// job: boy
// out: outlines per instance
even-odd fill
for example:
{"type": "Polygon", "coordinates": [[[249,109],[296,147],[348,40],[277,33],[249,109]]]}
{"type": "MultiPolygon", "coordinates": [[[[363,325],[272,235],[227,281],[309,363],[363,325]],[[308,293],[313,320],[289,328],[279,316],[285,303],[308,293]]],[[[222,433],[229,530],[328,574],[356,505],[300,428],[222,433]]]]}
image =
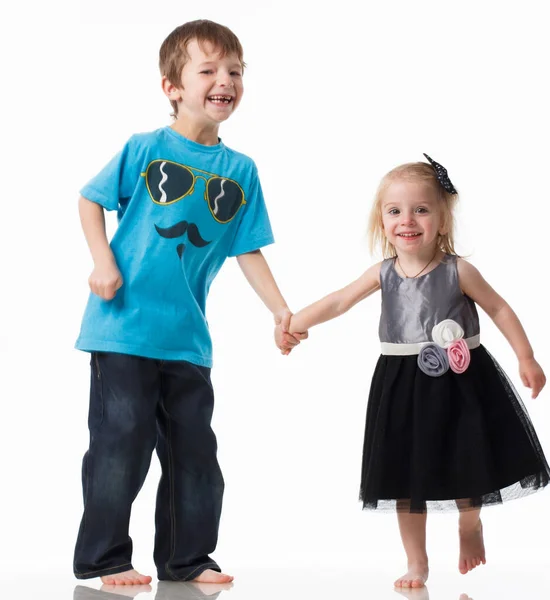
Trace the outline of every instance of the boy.
{"type": "Polygon", "coordinates": [[[307,335],[287,335],[290,312],[259,249],[274,241],[254,161],[226,147],[218,138],[219,125],[233,114],[243,95],[243,54],[240,42],[228,28],[205,20],[184,23],[170,34],[160,49],[162,88],[174,108],[174,125],[131,137],[121,152],[82,189],[79,207],[82,225],[95,265],[89,280],[91,291],[76,348],[91,352],[90,445],[83,461],[84,512],[75,549],[74,572],[79,580],[99,576],[107,584],[146,584],[152,579],[135,571],[131,563],[132,541],[128,534],[131,505],[143,484],[155,447],[162,467],[157,499],[154,559],[159,579],[224,583],[231,580],[209,556],[216,546],[224,483],[216,457],[216,439],[210,427],[214,397],[210,380],[211,344],[204,307],[210,285],[227,256],[235,256],[250,284],[275,317],[275,341],[284,354],[307,335]],[[118,211],[119,226],[109,246],[106,236],[103,209],[118,211]]]}

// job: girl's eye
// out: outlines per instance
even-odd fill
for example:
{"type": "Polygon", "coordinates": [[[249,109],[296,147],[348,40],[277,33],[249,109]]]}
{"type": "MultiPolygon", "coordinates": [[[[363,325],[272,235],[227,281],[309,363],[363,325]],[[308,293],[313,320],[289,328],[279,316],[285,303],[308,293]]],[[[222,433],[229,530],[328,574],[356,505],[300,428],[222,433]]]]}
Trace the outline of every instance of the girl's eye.
{"type": "Polygon", "coordinates": [[[388,214],[392,215],[396,215],[399,214],[399,210],[395,208],[388,210],[388,214]]]}
{"type": "Polygon", "coordinates": [[[204,70],[199,73],[203,74],[211,74],[214,72],[211,70],[204,70]]]}
{"type": "Polygon", "coordinates": [[[419,207],[418,209],[417,207],[417,212],[423,214],[423,213],[427,213],[428,211],[427,209],[423,207],[419,207]]]}

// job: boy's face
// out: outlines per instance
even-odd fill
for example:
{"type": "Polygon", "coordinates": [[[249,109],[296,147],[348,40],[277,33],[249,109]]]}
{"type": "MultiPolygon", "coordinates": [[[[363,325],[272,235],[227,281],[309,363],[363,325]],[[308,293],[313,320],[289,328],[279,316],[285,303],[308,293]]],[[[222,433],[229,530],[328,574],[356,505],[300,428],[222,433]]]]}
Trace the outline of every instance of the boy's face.
{"type": "Polygon", "coordinates": [[[242,66],[236,54],[228,54],[222,58],[214,46],[206,42],[201,45],[195,39],[187,44],[187,51],[189,58],[182,71],[181,82],[177,82],[168,96],[178,102],[178,118],[182,117],[192,120],[198,124],[211,125],[218,124],[226,120],[236,109],[242,97],[243,91],[242,66]]]}

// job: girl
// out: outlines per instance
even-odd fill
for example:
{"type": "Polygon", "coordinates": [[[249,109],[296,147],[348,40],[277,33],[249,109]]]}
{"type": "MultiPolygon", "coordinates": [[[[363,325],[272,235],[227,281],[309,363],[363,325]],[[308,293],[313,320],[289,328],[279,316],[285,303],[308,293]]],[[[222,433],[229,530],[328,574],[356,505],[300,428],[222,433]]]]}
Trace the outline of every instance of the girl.
{"type": "Polygon", "coordinates": [[[480,507],[525,495],[549,484],[550,472],[530,419],[509,379],[481,343],[476,303],[490,316],[517,354],[521,378],[535,399],[545,384],[545,377],[519,320],[505,300],[496,293],[473,266],[455,254],[453,239],[453,211],[458,195],[445,169],[426,155],[429,163],[410,163],[395,168],[382,179],[370,217],[371,248],[380,244],[386,259],[368,269],[359,279],[294,314],[288,332],[301,332],[340,315],[379,289],[383,292],[379,331],[382,351],[374,373],[368,403],[360,496],[365,509],[396,510],[402,539],[408,562],[408,572],[394,582],[397,587],[423,587],[428,577],[428,559],[426,551],[426,510],[458,509],[460,546],[459,571],[464,574],[485,562],[480,507]]]}

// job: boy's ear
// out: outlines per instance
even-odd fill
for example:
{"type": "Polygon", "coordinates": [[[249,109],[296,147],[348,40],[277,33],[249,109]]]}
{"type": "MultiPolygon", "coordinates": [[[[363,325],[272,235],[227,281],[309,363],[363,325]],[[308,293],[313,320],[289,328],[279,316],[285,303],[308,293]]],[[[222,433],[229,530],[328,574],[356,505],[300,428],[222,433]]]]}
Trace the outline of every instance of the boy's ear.
{"type": "Polygon", "coordinates": [[[162,89],[166,96],[172,101],[177,101],[181,99],[181,90],[176,87],[166,76],[163,76],[161,82],[162,89]]]}

